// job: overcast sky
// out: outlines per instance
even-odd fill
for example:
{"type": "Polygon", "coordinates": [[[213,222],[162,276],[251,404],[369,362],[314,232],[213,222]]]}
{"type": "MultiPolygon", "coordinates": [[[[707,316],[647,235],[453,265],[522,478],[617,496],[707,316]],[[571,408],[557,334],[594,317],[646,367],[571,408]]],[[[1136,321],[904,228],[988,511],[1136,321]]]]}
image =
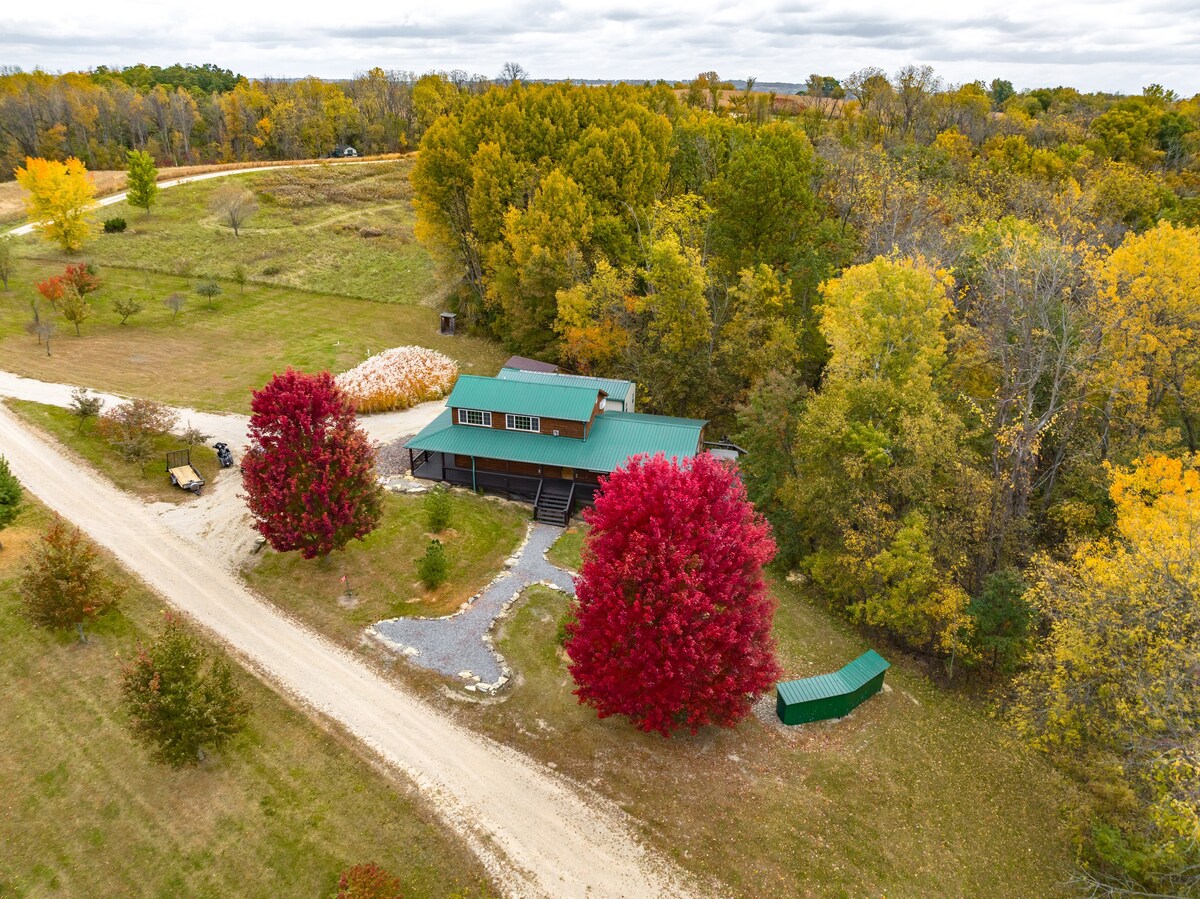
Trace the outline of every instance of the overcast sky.
{"type": "Polygon", "coordinates": [[[1019,88],[1065,84],[1085,89],[1132,93],[1155,81],[1187,97],[1200,92],[1200,0],[1077,2],[1069,0],[1012,0],[1002,3],[872,0],[838,4],[788,0],[730,3],[717,0],[615,0],[593,3],[559,0],[421,2],[361,0],[312,3],[281,0],[242,2],[165,3],[160,0],[56,0],[51,16],[39,5],[13,1],[0,14],[0,64],[57,71],[136,63],[213,62],[249,76],[345,77],[374,66],[420,72],[456,68],[492,76],[509,59],[522,64],[534,78],[685,79],[711,69],[728,78],[801,83],[813,72],[840,77],[870,64],[892,71],[906,63],[930,64],[949,82],[1006,77],[1019,88]]]}

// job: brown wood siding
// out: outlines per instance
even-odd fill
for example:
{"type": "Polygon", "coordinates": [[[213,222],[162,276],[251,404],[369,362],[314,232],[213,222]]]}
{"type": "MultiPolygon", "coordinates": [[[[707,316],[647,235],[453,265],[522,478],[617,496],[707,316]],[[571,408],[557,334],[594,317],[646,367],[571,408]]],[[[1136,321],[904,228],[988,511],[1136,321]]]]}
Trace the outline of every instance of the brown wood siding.
{"type": "Polygon", "coordinates": [[[568,437],[580,439],[584,438],[586,423],[559,419],[540,418],[540,433],[552,436],[554,431],[558,429],[560,437],[568,437]]]}

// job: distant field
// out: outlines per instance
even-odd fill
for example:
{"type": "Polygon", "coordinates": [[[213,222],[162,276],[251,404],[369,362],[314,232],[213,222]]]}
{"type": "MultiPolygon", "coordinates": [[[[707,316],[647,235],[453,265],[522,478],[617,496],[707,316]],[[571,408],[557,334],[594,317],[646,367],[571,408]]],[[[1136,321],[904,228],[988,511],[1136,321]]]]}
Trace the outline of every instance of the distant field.
{"type": "MultiPolygon", "coordinates": [[[[898,657],[886,678],[891,690],[872,698],[845,720],[784,729],[774,723],[773,705],[764,710],[766,722],[753,718],[732,731],[716,729],[666,739],[637,732],[620,718],[601,720],[575,700],[559,642],[568,601],[559,593],[535,586],[499,630],[498,647],[516,671],[515,683],[502,702],[463,706],[463,721],[523,750],[612,799],[641,822],[644,836],[684,867],[722,881],[738,896],[1043,897],[1067,895],[1073,855],[1059,810],[1070,789],[1047,765],[1011,744],[1003,728],[973,704],[934,685],[898,657]]],[[[867,648],[860,634],[777,585],[782,604],[774,629],[786,675],[793,678],[834,670],[867,648]]]]}
{"type": "MultiPolygon", "coordinates": [[[[323,160],[288,160],[278,161],[235,162],[159,168],[157,180],[162,181],[215,171],[229,171],[266,166],[283,166],[294,165],[298,162],[319,162],[323,160]]],[[[14,180],[0,181],[0,223],[18,223],[25,220],[24,191],[14,180]]],[[[96,197],[101,198],[123,190],[126,184],[126,172],[122,170],[99,170],[90,172],[96,187],[96,197]]],[[[362,157],[359,161],[394,158],[400,154],[392,154],[387,156],[362,157]]],[[[11,177],[11,173],[3,173],[6,177],[11,177]]]]}
{"type": "Polygon", "coordinates": [[[124,233],[97,235],[77,256],[63,254],[34,234],[20,239],[16,252],[23,257],[65,264],[83,259],[105,266],[117,266],[170,274],[190,271],[196,275],[229,278],[239,264],[253,282],[396,304],[435,303],[437,294],[430,257],[414,239],[409,174],[411,159],[365,165],[333,165],[252,173],[182,185],[160,192],[149,215],[122,202],[100,209],[97,218],[125,217],[129,227],[124,233]],[[260,209],[242,226],[240,238],[210,210],[209,202],[215,192],[231,184],[254,190],[260,209]]]}
{"type": "Polygon", "coordinates": [[[31,502],[0,540],[0,722],[0,897],[299,897],[315,899],[332,895],[340,869],[373,860],[402,877],[405,897],[490,896],[483,870],[460,842],[438,825],[417,798],[371,767],[354,742],[318,726],[246,673],[239,678],[255,707],[248,731],[197,769],[174,770],[151,761],[145,748],[132,741],[119,706],[119,667],[158,626],[163,603],[127,575],[112,569],[129,590],[118,611],[109,613],[92,629],[87,646],[80,646],[71,634],[57,635],[33,628],[21,616],[15,585],[26,553],[49,519],[44,510],[31,502]]]}
{"type": "Polygon", "coordinates": [[[244,295],[228,281],[210,311],[205,300],[190,291],[196,280],[129,269],[101,268],[102,288],[91,296],[96,312],[82,327],[83,337],[75,338],[72,327],[59,317],[59,335],[53,340],[51,357],[24,331],[37,281],[62,271],[61,264],[20,259],[10,292],[0,291],[0,368],[43,380],[60,381],[214,411],[248,412],[250,392],[289,365],[306,370],[346,370],[385,348],[406,344],[427,346],[452,356],[464,372],[493,375],[507,356],[498,344],[477,338],[439,336],[437,310],[418,305],[392,305],[277,287],[247,285],[244,295]],[[132,296],[141,300],[146,308],[122,327],[111,309],[112,300],[132,296]],[[162,300],[174,291],[186,294],[187,302],[175,321],[162,300]]]}

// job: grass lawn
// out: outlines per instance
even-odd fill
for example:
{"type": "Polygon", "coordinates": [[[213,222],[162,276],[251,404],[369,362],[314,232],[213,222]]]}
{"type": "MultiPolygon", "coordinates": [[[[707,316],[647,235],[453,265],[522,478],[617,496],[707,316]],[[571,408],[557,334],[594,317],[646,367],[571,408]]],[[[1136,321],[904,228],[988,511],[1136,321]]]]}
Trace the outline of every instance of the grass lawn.
{"type": "Polygon", "coordinates": [[[48,512],[28,502],[17,522],[0,536],[0,719],[4,722],[0,746],[0,896],[325,897],[333,892],[340,869],[373,860],[402,877],[406,896],[490,895],[482,868],[457,840],[442,829],[414,795],[394,784],[364,759],[352,741],[322,729],[248,674],[240,678],[254,709],[248,730],[201,766],[178,771],[152,762],[146,749],[130,737],[119,704],[119,667],[158,625],[162,603],[130,577],[113,568],[128,590],[119,607],[90,628],[88,645],[79,645],[71,635],[33,629],[20,615],[16,587],[24,555],[48,521],[48,512]]]}
{"type": "Polygon", "coordinates": [[[581,566],[581,553],[587,530],[587,526],[576,519],[563,533],[548,550],[547,557],[552,564],[571,571],[578,572],[581,566]]]}
{"type": "Polygon", "coordinates": [[[65,264],[84,258],[103,266],[125,267],[178,274],[189,268],[198,277],[228,278],[239,264],[251,280],[268,284],[391,303],[416,304],[436,293],[432,260],[414,238],[409,174],[413,159],[388,162],[258,172],[187,184],[161,191],[149,215],[122,202],[96,210],[97,221],[122,216],[129,225],[124,233],[98,234],[77,257],[64,254],[35,234],[18,240],[17,255],[65,264]],[[240,228],[240,237],[209,208],[214,193],[231,184],[253,190],[260,209],[240,228]]]}
{"type": "MultiPolygon", "coordinates": [[[[727,883],[737,896],[1045,896],[1063,894],[1073,855],[1057,810],[1068,788],[1048,767],[1010,744],[1002,727],[968,702],[934,686],[899,659],[887,675],[891,691],[878,694],[845,720],[784,729],[773,722],[773,704],[765,721],[753,717],[732,731],[713,729],[668,740],[638,732],[620,718],[601,719],[576,703],[557,639],[568,604],[564,595],[536,586],[500,630],[498,645],[518,675],[506,702],[469,706],[460,713],[470,724],[539,758],[617,802],[642,823],[644,836],[684,867],[727,883]]],[[[868,647],[852,629],[800,600],[780,584],[781,605],[775,628],[785,674],[795,678],[835,669],[868,647]]]]}
{"type": "MultiPolygon", "coordinates": [[[[154,437],[155,457],[142,468],[138,464],[125,461],[97,432],[95,420],[89,420],[80,430],[79,421],[68,409],[26,401],[6,400],[7,404],[23,419],[44,431],[81,456],[119,487],[147,499],[178,503],[193,499],[194,495],[173,485],[167,474],[165,456],[168,451],[180,449],[185,445],[175,436],[170,434],[154,437]]],[[[215,451],[207,446],[192,446],[191,451],[192,465],[208,484],[212,484],[220,470],[215,451]]]]}
{"type": "Polygon", "coordinates": [[[528,508],[451,490],[451,526],[439,536],[428,533],[421,496],[386,495],[382,524],[362,541],[353,541],[344,551],[324,560],[304,560],[296,553],[276,553],[267,547],[243,573],[250,587],[321,632],[356,646],[363,628],[384,618],[404,616],[438,617],[454,611],[495,576],[523,538],[530,515],[528,508]],[[446,583],[430,592],[416,578],[416,565],[434,535],[444,544],[451,568],[446,583]],[[348,609],[337,602],[346,590],[340,579],[346,575],[358,605],[348,609]]]}
{"type": "Polygon", "coordinates": [[[284,288],[248,285],[243,296],[233,283],[225,282],[212,311],[184,277],[118,268],[101,268],[102,287],[89,297],[95,311],[82,325],[82,338],[60,317],[50,356],[24,331],[37,281],[62,272],[62,264],[21,260],[9,291],[0,291],[0,368],[33,378],[71,383],[212,411],[248,412],[250,393],[288,365],[308,371],[327,369],[337,372],[354,366],[371,354],[393,346],[415,344],[441,351],[457,360],[463,373],[494,374],[507,356],[497,343],[465,336],[443,337],[438,334],[438,311],[421,305],[390,305],[284,288]],[[132,296],[141,299],[145,309],[122,326],[111,306],[113,300],[132,296]],[[187,303],[176,319],[162,301],[173,291],[187,294],[187,303]]]}

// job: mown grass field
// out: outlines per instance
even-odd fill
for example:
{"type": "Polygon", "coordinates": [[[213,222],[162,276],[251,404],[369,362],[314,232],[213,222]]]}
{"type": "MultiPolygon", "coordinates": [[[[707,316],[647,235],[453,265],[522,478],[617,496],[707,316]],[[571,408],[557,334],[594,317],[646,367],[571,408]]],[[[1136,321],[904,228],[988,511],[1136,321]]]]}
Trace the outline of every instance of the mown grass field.
{"type": "Polygon", "coordinates": [[[0,897],[325,897],[333,893],[339,871],[350,865],[373,860],[400,876],[407,897],[490,896],[484,872],[459,842],[440,827],[416,798],[369,765],[351,739],[323,730],[248,674],[240,678],[254,709],[248,729],[232,745],[194,769],[174,770],[151,761],[145,748],[130,738],[119,704],[119,665],[159,627],[162,604],[131,578],[112,568],[127,590],[120,606],[89,629],[89,643],[80,646],[71,635],[33,629],[21,615],[16,585],[27,551],[49,520],[46,511],[27,502],[17,522],[0,535],[0,722],[0,897]]]}
{"type": "Polygon", "coordinates": [[[129,226],[123,233],[99,233],[77,254],[65,254],[35,234],[20,239],[15,250],[20,257],[66,264],[82,258],[99,264],[173,274],[191,271],[198,277],[228,278],[239,264],[253,282],[389,303],[414,304],[430,299],[436,293],[431,259],[413,236],[414,217],[408,173],[413,161],[406,159],[388,162],[335,165],[250,173],[186,184],[160,191],[149,215],[122,202],[97,210],[98,221],[122,216],[129,226]],[[241,227],[239,236],[209,208],[213,194],[232,185],[254,191],[259,209],[241,227]]]}
{"type": "MultiPolygon", "coordinates": [[[[184,448],[183,443],[171,433],[154,437],[155,457],[143,467],[123,459],[98,433],[94,418],[80,427],[79,419],[66,409],[27,401],[7,400],[7,405],[23,419],[48,434],[79,455],[120,488],[149,500],[177,503],[193,500],[195,495],[171,484],[166,467],[166,452],[184,448]]],[[[210,486],[221,471],[214,450],[207,446],[192,446],[191,451],[191,464],[210,486]]]]}
{"type": "Polygon", "coordinates": [[[290,365],[299,369],[341,371],[386,348],[408,344],[427,346],[453,357],[465,373],[494,374],[507,356],[497,344],[477,338],[439,336],[437,310],[419,305],[391,305],[283,288],[248,284],[243,295],[235,284],[225,282],[210,311],[207,300],[191,291],[196,280],[130,269],[100,268],[101,288],[89,297],[95,312],[82,326],[82,338],[60,317],[50,356],[25,330],[37,281],[62,272],[62,264],[21,260],[9,291],[0,291],[0,368],[33,378],[70,383],[212,411],[249,412],[250,392],[290,365]],[[114,300],[133,296],[141,301],[145,309],[122,326],[111,305],[114,300]],[[175,291],[188,297],[177,318],[163,301],[175,291]]]}
{"type": "MultiPolygon", "coordinates": [[[[638,732],[620,718],[601,719],[576,702],[559,641],[568,603],[562,594],[535,586],[499,630],[498,646],[518,674],[505,702],[469,706],[459,714],[468,723],[547,762],[613,800],[641,822],[644,836],[685,868],[728,884],[736,896],[945,896],[1018,897],[1067,895],[1073,853],[1058,807],[1070,788],[1046,765],[1013,744],[1003,727],[973,703],[934,685],[900,658],[886,676],[889,690],[874,697],[845,720],[786,729],[775,722],[772,695],[757,715],[731,731],[712,729],[667,740],[638,732]]],[[[869,646],[852,628],[805,603],[784,584],[773,585],[781,603],[774,629],[786,677],[801,677],[836,669],[869,646]]],[[[559,564],[571,563],[572,546],[560,547],[559,564]]]]}
{"type": "Polygon", "coordinates": [[[525,533],[530,514],[528,508],[456,491],[451,493],[451,527],[439,534],[429,534],[421,496],[387,494],[381,526],[361,541],[352,541],[344,551],[331,555],[327,561],[301,559],[297,553],[279,554],[265,547],[243,573],[247,581],[257,592],[319,631],[354,647],[360,640],[363,628],[382,619],[400,616],[436,617],[451,613],[502,570],[504,560],[514,552],[525,533]],[[444,544],[450,571],[445,583],[430,592],[418,581],[416,565],[434,536],[444,544]],[[348,609],[337,602],[345,592],[342,576],[347,577],[357,605],[348,609]]]}

